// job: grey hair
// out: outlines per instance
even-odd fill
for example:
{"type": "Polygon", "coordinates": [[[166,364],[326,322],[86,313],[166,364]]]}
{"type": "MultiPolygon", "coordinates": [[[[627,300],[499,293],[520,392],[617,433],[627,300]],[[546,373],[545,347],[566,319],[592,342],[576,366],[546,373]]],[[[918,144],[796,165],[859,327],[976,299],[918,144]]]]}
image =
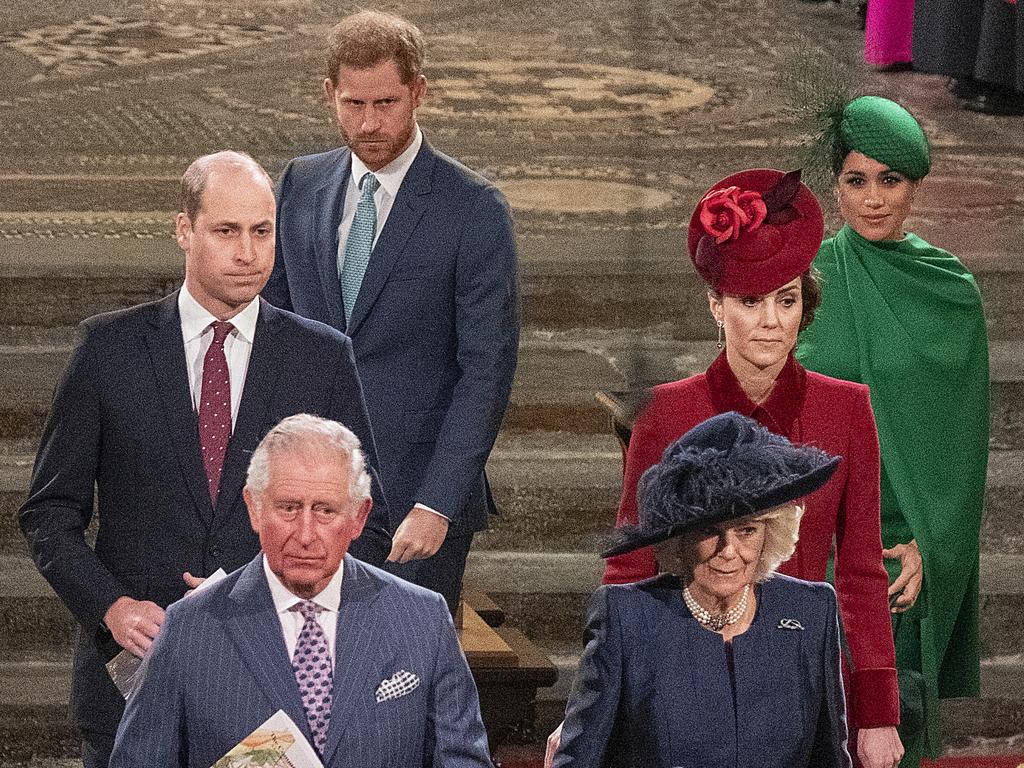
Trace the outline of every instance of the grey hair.
{"type": "Polygon", "coordinates": [[[180,190],[180,209],[194,223],[202,208],[202,197],[211,173],[215,168],[227,166],[249,170],[255,175],[265,179],[269,187],[273,189],[272,179],[266,171],[252,156],[247,153],[230,150],[226,150],[202,156],[193,161],[182,176],[180,190]]]}
{"type": "MultiPolygon", "coordinates": [[[[758,583],[764,582],[776,571],[779,566],[793,555],[799,535],[799,524],[804,511],[800,505],[788,504],[759,513],[727,522],[728,526],[740,525],[749,521],[763,522],[765,526],[765,540],[761,555],[754,572],[754,580],[758,583]]],[[[674,573],[686,583],[693,579],[693,570],[699,563],[697,552],[697,543],[700,537],[699,533],[691,533],[654,545],[657,559],[661,571],[674,573]]]]}
{"type": "Polygon", "coordinates": [[[338,422],[304,413],[287,417],[270,430],[253,452],[247,472],[246,487],[256,498],[267,487],[269,480],[269,467],[272,455],[289,452],[294,453],[317,453],[319,458],[324,451],[334,450],[349,461],[349,492],[351,501],[356,505],[371,497],[371,479],[366,467],[365,457],[358,437],[350,430],[338,422]]]}

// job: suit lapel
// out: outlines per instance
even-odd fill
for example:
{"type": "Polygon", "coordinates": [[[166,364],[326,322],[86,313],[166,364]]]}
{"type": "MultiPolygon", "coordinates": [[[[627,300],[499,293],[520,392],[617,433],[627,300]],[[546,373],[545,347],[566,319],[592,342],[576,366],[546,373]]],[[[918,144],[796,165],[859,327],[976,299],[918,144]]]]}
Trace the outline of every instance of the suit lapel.
{"type": "Polygon", "coordinates": [[[151,322],[153,327],[146,336],[154,376],[163,405],[163,415],[167,425],[169,439],[174,448],[183,475],[204,523],[209,526],[214,515],[205,472],[200,455],[198,424],[190,393],[180,319],[177,307],[178,291],[161,301],[156,315],[151,322]]]}
{"type": "Polygon", "coordinates": [[[354,723],[357,728],[365,727],[370,715],[368,708],[374,705],[374,693],[385,672],[384,665],[392,654],[381,629],[381,617],[373,614],[371,609],[380,592],[382,586],[360,562],[346,554],[344,561],[344,572],[335,646],[335,660],[332,711],[323,756],[325,765],[332,765],[332,756],[339,746],[346,729],[354,723]]]}
{"type": "Polygon", "coordinates": [[[338,230],[341,221],[351,165],[350,151],[344,148],[339,154],[338,161],[316,194],[315,209],[318,213],[317,219],[321,224],[316,231],[314,248],[330,324],[340,330],[345,330],[345,323],[338,269],[338,249],[339,245],[338,230]]]}
{"type": "Polygon", "coordinates": [[[408,171],[400,187],[384,228],[381,232],[373,251],[353,310],[347,333],[350,337],[355,335],[383,288],[389,275],[426,208],[426,196],[431,192],[432,178],[436,156],[425,141],[408,171]]]}
{"type": "Polygon", "coordinates": [[[274,337],[280,327],[281,312],[260,297],[260,308],[243,390],[233,432],[225,456],[221,485],[213,525],[221,524],[233,508],[243,487],[250,458],[263,435],[262,428],[267,419],[267,412],[273,400],[280,366],[279,361],[284,350],[274,337]]]}
{"type": "Polygon", "coordinates": [[[311,744],[313,743],[297,683],[289,658],[280,624],[263,568],[261,553],[247,565],[230,593],[231,607],[224,618],[226,632],[238,649],[241,657],[275,709],[282,709],[297,725],[311,744]]]}

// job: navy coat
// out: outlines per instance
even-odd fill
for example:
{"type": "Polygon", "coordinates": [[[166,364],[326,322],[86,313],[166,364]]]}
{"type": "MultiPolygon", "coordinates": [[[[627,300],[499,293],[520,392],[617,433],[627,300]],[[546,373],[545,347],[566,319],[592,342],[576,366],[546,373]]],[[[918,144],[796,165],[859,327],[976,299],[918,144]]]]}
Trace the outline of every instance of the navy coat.
{"type": "Polygon", "coordinates": [[[600,587],[593,597],[588,620],[587,643],[569,702],[554,768],[607,766],[649,768],[846,768],[852,764],[846,748],[847,732],[841,675],[836,596],[831,586],[776,575],[757,588],[758,608],[750,629],[732,640],[735,677],[735,700],[723,638],[699,625],[684,604],[678,579],[667,575],[634,584],[600,587]]]}

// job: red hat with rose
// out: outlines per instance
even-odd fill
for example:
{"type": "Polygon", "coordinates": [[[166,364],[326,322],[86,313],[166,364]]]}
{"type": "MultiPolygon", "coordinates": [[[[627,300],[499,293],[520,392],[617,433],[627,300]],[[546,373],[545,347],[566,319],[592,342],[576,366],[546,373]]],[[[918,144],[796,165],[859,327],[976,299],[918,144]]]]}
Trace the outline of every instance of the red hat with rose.
{"type": "Polygon", "coordinates": [[[799,170],[788,173],[770,169],[752,169],[733,174],[711,187],[697,206],[691,218],[688,236],[689,254],[699,274],[715,291],[738,295],[763,295],[779,288],[797,277],[809,268],[820,247],[824,233],[824,221],[820,204],[811,190],[801,182],[799,170]]]}

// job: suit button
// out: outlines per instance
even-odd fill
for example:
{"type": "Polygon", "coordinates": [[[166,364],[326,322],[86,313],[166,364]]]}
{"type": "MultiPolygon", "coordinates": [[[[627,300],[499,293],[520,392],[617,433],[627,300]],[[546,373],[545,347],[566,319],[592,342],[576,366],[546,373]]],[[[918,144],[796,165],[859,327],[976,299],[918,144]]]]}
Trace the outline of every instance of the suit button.
{"type": "Polygon", "coordinates": [[[210,547],[209,552],[210,557],[217,558],[222,554],[222,549],[218,546],[215,545],[210,547]]]}

